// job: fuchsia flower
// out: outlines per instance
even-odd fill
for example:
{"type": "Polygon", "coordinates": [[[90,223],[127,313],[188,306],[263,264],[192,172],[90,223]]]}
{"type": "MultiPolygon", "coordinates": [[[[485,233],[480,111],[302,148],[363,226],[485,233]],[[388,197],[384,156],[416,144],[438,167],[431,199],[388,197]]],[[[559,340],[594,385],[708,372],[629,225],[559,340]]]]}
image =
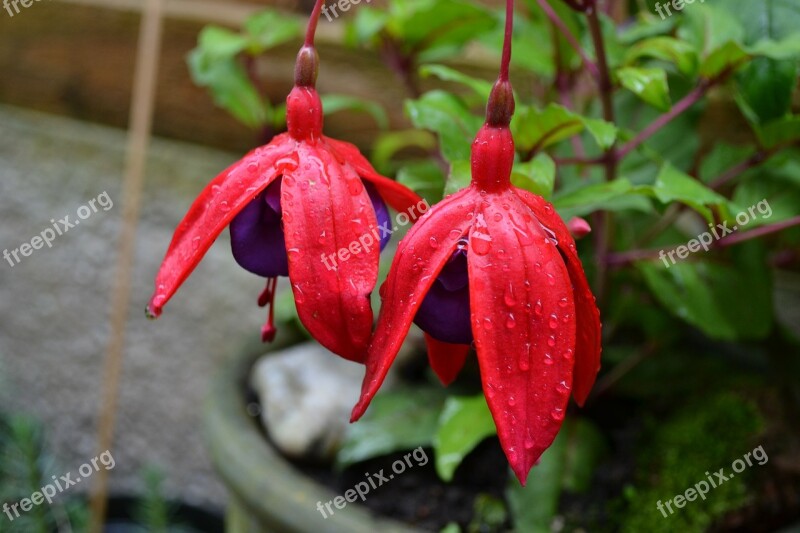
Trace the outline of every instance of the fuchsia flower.
{"type": "Polygon", "coordinates": [[[369,297],[377,281],[380,248],[388,241],[388,231],[377,231],[389,222],[385,202],[398,211],[411,214],[421,199],[407,188],[378,174],[355,146],[324,136],[322,106],[315,87],[318,64],[313,38],[322,2],[318,1],[310,21],[305,44],[298,54],[294,87],[287,99],[287,133],[275,137],[270,143],[251,152],[217,176],[199,195],[177,228],[155,281],[156,290],[148,306],[148,314],[155,318],[197,265],[223,229],[230,224],[234,257],[245,269],[267,278],[267,287],[259,299],[260,306],[270,305],[268,322],[261,331],[264,341],[271,340],[275,333],[272,308],[277,276],[289,276],[300,320],[323,346],[350,360],[362,362],[374,322],[369,297]],[[347,261],[337,254],[342,249],[349,250],[347,261]]]}
{"type": "MultiPolygon", "coordinates": [[[[474,340],[485,394],[503,448],[517,477],[523,485],[531,468],[550,445],[563,423],[570,391],[580,406],[585,402],[599,370],[601,345],[599,313],[568,229],[550,204],[540,197],[510,185],[515,149],[509,125],[514,109],[514,97],[508,78],[512,8],[509,0],[503,62],[500,76],[489,99],[486,122],[472,145],[472,185],[430,208],[400,243],[385,285],[381,287],[382,305],[376,331],[369,347],[361,398],[353,410],[352,421],[359,419],[380,387],[413,321],[425,331],[431,366],[445,384],[453,380],[464,364],[470,345],[474,340]]],[[[577,221],[575,229],[582,233],[589,229],[577,221]]]]}

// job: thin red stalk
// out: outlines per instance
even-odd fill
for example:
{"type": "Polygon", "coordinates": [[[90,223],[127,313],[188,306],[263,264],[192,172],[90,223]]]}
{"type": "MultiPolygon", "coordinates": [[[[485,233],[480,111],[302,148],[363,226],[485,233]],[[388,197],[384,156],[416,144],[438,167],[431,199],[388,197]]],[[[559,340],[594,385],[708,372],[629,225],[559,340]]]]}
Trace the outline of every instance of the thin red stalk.
{"type": "Polygon", "coordinates": [[[499,77],[499,81],[509,81],[509,73],[511,56],[514,10],[514,0],[506,0],[506,16],[505,25],[504,42],[499,77]]]}
{"type": "Polygon", "coordinates": [[[305,39],[304,46],[313,47],[317,25],[320,17],[321,9],[324,3],[324,0],[316,0],[316,2],[313,9],[308,24],[305,39]]]}
{"type": "Polygon", "coordinates": [[[765,226],[742,233],[729,236],[722,239],[717,244],[722,247],[730,246],[774,233],[796,226],[800,225],[800,215],[785,221],[765,226]]]}
{"type": "Polygon", "coordinates": [[[624,158],[677,117],[683,113],[700,100],[707,92],[711,85],[708,81],[704,81],[672,107],[670,111],[662,115],[656,119],[633,139],[619,149],[616,154],[618,160],[624,158]]]}
{"type": "Polygon", "coordinates": [[[575,37],[563,21],[547,2],[547,0],[536,0],[540,7],[553,24],[557,27],[570,45],[580,56],[585,66],[592,76],[599,79],[599,72],[597,67],[594,62],[590,59],[575,37]]]}

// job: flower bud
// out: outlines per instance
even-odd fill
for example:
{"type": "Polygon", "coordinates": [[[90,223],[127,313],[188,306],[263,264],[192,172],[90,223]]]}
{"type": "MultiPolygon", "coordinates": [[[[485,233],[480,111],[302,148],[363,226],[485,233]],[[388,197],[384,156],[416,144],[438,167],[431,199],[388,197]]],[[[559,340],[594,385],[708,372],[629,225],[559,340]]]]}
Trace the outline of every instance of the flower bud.
{"type": "Polygon", "coordinates": [[[295,68],[295,85],[299,87],[314,87],[317,79],[319,63],[319,57],[314,46],[303,46],[298,53],[295,68]]]}

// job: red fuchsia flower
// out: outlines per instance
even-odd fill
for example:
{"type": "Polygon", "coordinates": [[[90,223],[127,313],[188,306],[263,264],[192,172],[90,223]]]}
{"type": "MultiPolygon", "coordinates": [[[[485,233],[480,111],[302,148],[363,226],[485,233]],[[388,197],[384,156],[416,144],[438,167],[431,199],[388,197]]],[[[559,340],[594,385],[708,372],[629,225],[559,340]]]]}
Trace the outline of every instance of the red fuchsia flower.
{"type": "Polygon", "coordinates": [[[405,187],[378,174],[355,146],[322,135],[323,116],[321,102],[315,87],[319,59],[312,43],[322,1],[318,0],[311,17],[305,43],[298,55],[295,74],[295,86],[287,98],[287,133],[276,136],[270,143],[254,150],[220,174],[201,192],[176,230],[155,281],[156,290],[148,306],[148,316],[158,317],[164,306],[194,269],[223,229],[230,224],[233,255],[238,263],[249,271],[267,278],[267,287],[259,299],[259,306],[270,306],[268,319],[261,335],[266,342],[274,337],[273,306],[277,276],[289,276],[300,320],[323,346],[350,360],[362,362],[374,322],[369,297],[377,281],[380,248],[388,241],[388,212],[384,202],[413,219],[417,208],[424,211],[420,197],[405,187]]]}
{"type": "MultiPolygon", "coordinates": [[[[487,109],[487,119],[472,145],[472,185],[433,206],[401,240],[385,285],[381,287],[382,305],[377,327],[369,349],[361,397],[352,414],[353,422],[361,417],[381,385],[413,321],[425,331],[430,364],[445,385],[452,381],[463,366],[470,345],[474,341],[486,400],[497,427],[500,442],[518,479],[524,484],[530,469],[553,441],[563,422],[570,392],[581,406],[586,400],[599,369],[601,345],[599,314],[569,230],[550,204],[542,198],[513,186],[510,181],[515,152],[509,125],[514,109],[513,93],[508,78],[513,3],[509,0],[503,62],[499,78],[492,91],[487,109]]],[[[587,231],[578,221],[576,230],[587,231]]]]}

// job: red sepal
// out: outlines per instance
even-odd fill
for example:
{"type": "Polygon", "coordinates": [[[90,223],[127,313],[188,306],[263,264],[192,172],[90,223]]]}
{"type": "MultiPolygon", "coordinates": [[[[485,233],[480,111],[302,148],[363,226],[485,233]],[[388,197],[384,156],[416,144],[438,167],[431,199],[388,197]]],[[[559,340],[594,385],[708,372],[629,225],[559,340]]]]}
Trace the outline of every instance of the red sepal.
{"type": "Polygon", "coordinates": [[[470,349],[470,345],[448,343],[440,341],[427,334],[424,335],[427,348],[429,362],[431,367],[444,386],[450,385],[455,379],[463,367],[470,349]]]}

